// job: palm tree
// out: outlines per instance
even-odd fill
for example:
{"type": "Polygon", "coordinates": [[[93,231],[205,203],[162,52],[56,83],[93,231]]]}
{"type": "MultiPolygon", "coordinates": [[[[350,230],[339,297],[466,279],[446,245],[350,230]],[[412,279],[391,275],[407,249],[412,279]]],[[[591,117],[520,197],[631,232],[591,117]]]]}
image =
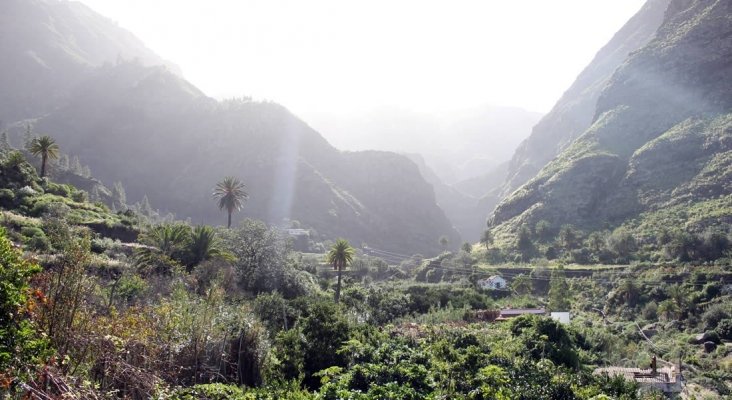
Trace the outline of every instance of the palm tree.
{"type": "Polygon", "coordinates": [[[335,302],[338,303],[340,298],[341,281],[342,271],[344,269],[352,262],[355,251],[345,239],[338,239],[327,254],[327,262],[333,266],[334,270],[337,270],[337,284],[335,294],[335,302]]]}
{"type": "Polygon", "coordinates": [[[59,155],[59,147],[54,140],[49,136],[45,135],[34,139],[31,143],[29,150],[33,155],[41,155],[41,177],[45,177],[47,159],[57,159],[59,155]]]}
{"type": "Polygon", "coordinates": [[[233,177],[229,176],[224,178],[221,182],[217,183],[213,193],[213,197],[219,200],[218,205],[221,210],[225,209],[228,213],[228,219],[227,228],[231,228],[231,216],[233,212],[241,209],[248,196],[247,192],[245,191],[246,187],[241,181],[233,177]]]}
{"type": "Polygon", "coordinates": [[[134,263],[142,270],[151,270],[158,273],[167,274],[177,265],[183,261],[185,252],[190,242],[190,227],[182,224],[165,224],[161,225],[156,225],[140,235],[139,241],[143,246],[136,249],[133,258],[134,263]]]}
{"type": "Polygon", "coordinates": [[[189,269],[204,261],[217,257],[228,260],[232,259],[233,255],[227,252],[221,248],[220,240],[216,235],[215,231],[212,227],[203,225],[204,226],[196,226],[191,233],[191,239],[189,245],[189,249],[191,256],[191,264],[189,269]]]}
{"type": "Polygon", "coordinates": [[[190,227],[183,224],[162,224],[153,227],[141,235],[140,242],[146,245],[154,247],[166,256],[172,258],[175,254],[184,250],[189,242],[190,238],[190,227]]]}

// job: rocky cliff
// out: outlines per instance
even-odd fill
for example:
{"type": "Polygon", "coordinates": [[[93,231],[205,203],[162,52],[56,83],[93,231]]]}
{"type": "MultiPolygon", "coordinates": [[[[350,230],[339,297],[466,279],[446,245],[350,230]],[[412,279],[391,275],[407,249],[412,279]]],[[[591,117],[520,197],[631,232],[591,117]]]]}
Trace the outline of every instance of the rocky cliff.
{"type": "Polygon", "coordinates": [[[507,240],[524,224],[531,226],[543,218],[554,225],[573,224],[588,231],[625,224],[635,227],[661,225],[691,229],[730,218],[730,165],[732,137],[732,3],[721,0],[675,0],[670,3],[654,39],[626,59],[614,72],[599,95],[590,126],[532,179],[501,202],[492,216],[491,223],[496,234],[507,240]]]}

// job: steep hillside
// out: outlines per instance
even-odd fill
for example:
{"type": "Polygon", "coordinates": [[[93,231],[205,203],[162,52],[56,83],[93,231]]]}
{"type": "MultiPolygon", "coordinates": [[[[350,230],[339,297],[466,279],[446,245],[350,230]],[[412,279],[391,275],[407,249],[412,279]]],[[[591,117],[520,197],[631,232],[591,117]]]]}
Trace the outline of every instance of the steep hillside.
{"type": "Polygon", "coordinates": [[[17,62],[0,64],[0,106],[0,110],[16,144],[28,118],[37,132],[54,136],[65,153],[79,156],[103,182],[123,181],[130,203],[147,196],[156,207],[197,223],[223,223],[224,217],[210,197],[213,186],[226,175],[238,176],[247,184],[250,197],[243,213],[235,214],[235,219],[251,217],[278,224],[297,219],[304,227],[316,229],[320,239],[347,238],[357,245],[362,243],[392,251],[434,254],[439,236],[447,235],[455,246],[460,242],[459,236],[436,203],[432,187],[423,180],[416,166],[403,156],[381,152],[343,153],[328,144],[322,136],[278,104],[245,100],[217,102],[165,66],[150,66],[163,63],[130,34],[78,3],[52,0],[11,1],[2,3],[0,52],[14,56],[17,62]]]}
{"type": "Polygon", "coordinates": [[[216,223],[224,220],[209,196],[213,185],[225,175],[237,175],[247,184],[250,198],[240,218],[248,216],[279,224],[286,218],[300,221],[304,226],[313,228],[325,238],[343,236],[358,244],[365,242],[374,247],[432,253],[441,235],[446,234],[457,244],[459,237],[435,202],[433,190],[421,177],[415,165],[401,155],[379,152],[343,153],[332,147],[315,131],[278,104],[236,100],[220,103],[206,97],[192,85],[161,67],[150,68],[132,62],[100,68],[89,78],[72,91],[69,102],[36,122],[36,131],[53,133],[65,149],[80,156],[103,181],[123,181],[129,199],[140,199],[146,194],[152,203],[181,217],[190,217],[196,222],[216,223]]]}
{"type": "Polygon", "coordinates": [[[614,74],[599,97],[593,122],[587,131],[529,182],[501,203],[491,219],[498,236],[509,237],[525,224],[532,228],[538,220],[548,220],[552,225],[571,224],[587,230],[618,226],[624,223],[642,236],[654,236],[660,228],[698,231],[710,225],[730,222],[732,218],[730,177],[732,148],[732,2],[720,0],[673,0],[654,40],[630,56],[614,74]]]}
{"type": "Polygon", "coordinates": [[[563,95],[553,108],[533,129],[530,137],[523,141],[510,161],[507,179],[498,198],[505,197],[525,183],[539,172],[545,165],[566,148],[589,127],[595,114],[595,106],[602,90],[615,70],[621,65],[629,54],[647,44],[653,37],[663,18],[664,13],[670,0],[649,0],[637,14],[629,20],[597,54],[593,60],[580,74],[572,85],[563,95]]]}
{"type": "Polygon", "coordinates": [[[94,67],[123,60],[136,60],[145,65],[165,65],[176,72],[177,67],[161,59],[129,32],[119,27],[112,21],[97,14],[80,2],[51,0],[4,0],[0,5],[0,49],[3,55],[0,59],[0,120],[7,122],[36,116],[51,109],[66,97],[68,91],[94,67]]]}

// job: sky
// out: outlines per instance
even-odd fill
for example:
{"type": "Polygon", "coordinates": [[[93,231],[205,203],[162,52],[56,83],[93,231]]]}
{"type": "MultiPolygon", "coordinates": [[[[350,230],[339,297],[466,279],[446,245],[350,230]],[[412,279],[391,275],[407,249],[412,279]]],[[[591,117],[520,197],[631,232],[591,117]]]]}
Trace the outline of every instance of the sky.
{"type": "Polygon", "coordinates": [[[346,115],[384,106],[397,106],[419,111],[457,109],[487,104],[513,106],[546,113],[596,53],[643,4],[644,0],[353,0],[123,0],[80,0],[85,4],[131,31],[162,57],[180,66],[185,77],[209,95],[218,98],[249,96],[262,100],[273,100],[302,115],[329,113],[346,115]]]}

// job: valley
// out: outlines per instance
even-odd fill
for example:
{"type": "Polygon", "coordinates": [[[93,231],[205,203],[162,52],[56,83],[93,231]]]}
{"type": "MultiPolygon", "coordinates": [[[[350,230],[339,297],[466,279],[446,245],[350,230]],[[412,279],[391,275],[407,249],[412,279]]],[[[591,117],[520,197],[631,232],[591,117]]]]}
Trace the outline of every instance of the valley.
{"type": "Polygon", "coordinates": [[[723,399],[732,396],[732,5],[726,0],[648,0],[600,50],[546,115],[513,107],[483,106],[431,113],[386,107],[346,119],[327,112],[300,117],[278,102],[248,98],[214,99],[185,78],[181,68],[150,50],[139,38],[80,2],[54,0],[8,0],[0,4],[0,220],[0,394],[7,399],[160,399],[183,400],[254,399],[723,399]]]}

